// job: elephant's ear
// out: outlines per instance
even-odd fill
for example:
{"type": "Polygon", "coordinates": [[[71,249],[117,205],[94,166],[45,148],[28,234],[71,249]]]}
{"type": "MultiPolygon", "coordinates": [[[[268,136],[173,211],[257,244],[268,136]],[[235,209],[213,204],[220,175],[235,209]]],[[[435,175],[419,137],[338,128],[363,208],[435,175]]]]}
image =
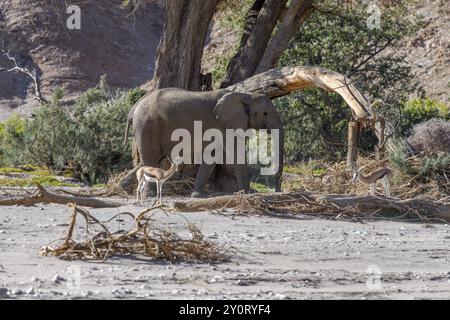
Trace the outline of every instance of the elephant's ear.
{"type": "Polygon", "coordinates": [[[251,95],[248,94],[232,92],[225,95],[219,100],[214,109],[215,114],[217,119],[224,125],[226,129],[242,129],[247,130],[249,127],[249,110],[252,99],[251,95]]]}

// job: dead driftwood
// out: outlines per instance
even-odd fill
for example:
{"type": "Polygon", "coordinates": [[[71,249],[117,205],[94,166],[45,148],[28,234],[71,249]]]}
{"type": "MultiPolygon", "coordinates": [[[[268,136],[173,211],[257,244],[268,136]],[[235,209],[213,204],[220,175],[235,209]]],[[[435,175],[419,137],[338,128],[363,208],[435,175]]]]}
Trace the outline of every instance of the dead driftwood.
{"type": "Polygon", "coordinates": [[[189,236],[183,238],[168,229],[158,227],[157,220],[154,216],[161,207],[155,207],[145,210],[136,216],[127,212],[118,214],[105,222],[101,222],[88,211],[72,204],[72,213],[66,235],[63,239],[57,240],[61,242],[54,247],[47,246],[42,249],[41,254],[45,256],[55,256],[65,260],[84,259],[105,260],[109,257],[116,255],[141,255],[152,258],[167,260],[173,263],[184,261],[191,262],[204,262],[209,263],[222,262],[228,260],[227,250],[220,246],[205,239],[200,230],[194,225],[186,221],[189,236]],[[134,226],[129,230],[122,230],[112,233],[110,224],[119,219],[131,218],[134,226]],[[77,220],[82,220],[78,225],[77,220]],[[79,235],[77,231],[83,231],[79,235]]]}
{"type": "Polygon", "coordinates": [[[253,214],[270,215],[297,214],[336,219],[374,219],[381,218],[385,219],[436,222],[450,222],[450,204],[442,204],[432,201],[419,199],[397,200],[374,196],[324,195],[317,195],[297,192],[297,193],[261,194],[246,195],[240,194],[229,196],[175,203],[175,209],[179,211],[188,212],[211,211],[221,211],[225,209],[232,209],[239,214],[253,214]]]}
{"type": "Polygon", "coordinates": [[[64,195],[52,193],[48,191],[43,187],[37,183],[37,188],[33,194],[27,196],[21,197],[17,197],[6,199],[0,199],[0,206],[12,206],[16,205],[21,206],[29,206],[34,205],[40,203],[50,203],[66,205],[70,203],[76,204],[80,206],[94,208],[116,208],[122,206],[121,204],[113,202],[92,198],[86,197],[82,197],[70,195],[64,195]]]}

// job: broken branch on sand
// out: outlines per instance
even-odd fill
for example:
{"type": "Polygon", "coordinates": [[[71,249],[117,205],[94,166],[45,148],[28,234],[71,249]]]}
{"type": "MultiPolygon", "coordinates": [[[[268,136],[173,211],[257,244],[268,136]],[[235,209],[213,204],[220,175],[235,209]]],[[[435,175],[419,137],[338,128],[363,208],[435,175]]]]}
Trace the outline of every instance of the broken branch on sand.
{"type": "Polygon", "coordinates": [[[24,197],[17,197],[9,199],[0,200],[0,206],[12,206],[16,205],[21,206],[29,206],[40,203],[50,203],[66,205],[72,203],[85,207],[98,208],[113,208],[120,207],[121,204],[113,202],[101,200],[93,198],[73,196],[67,195],[63,195],[52,193],[48,191],[43,187],[39,184],[37,184],[37,192],[30,196],[24,197]]]}
{"type": "Polygon", "coordinates": [[[442,204],[433,201],[417,199],[398,200],[375,196],[318,195],[298,192],[294,193],[258,194],[245,195],[241,194],[183,202],[176,202],[174,206],[177,211],[192,212],[234,209],[237,213],[246,214],[276,215],[285,214],[296,214],[334,218],[348,219],[363,218],[370,219],[381,218],[397,220],[405,220],[446,222],[450,221],[450,204],[442,204]]]}
{"type": "Polygon", "coordinates": [[[183,238],[169,229],[158,227],[153,217],[156,211],[163,209],[159,207],[154,207],[143,211],[136,216],[130,213],[121,213],[106,222],[101,222],[88,211],[71,204],[73,210],[66,236],[62,239],[60,244],[55,247],[44,247],[40,253],[45,256],[55,256],[65,260],[84,259],[104,260],[115,255],[141,255],[152,258],[168,260],[174,263],[184,261],[213,263],[227,261],[229,257],[226,250],[221,246],[207,240],[196,226],[186,221],[189,236],[183,238]],[[120,216],[130,216],[134,221],[133,227],[129,230],[123,230],[113,233],[108,223],[120,216]],[[80,221],[84,221],[83,228],[77,228],[77,216],[83,217],[80,221]],[[77,231],[84,230],[85,235],[76,235],[77,231]]]}

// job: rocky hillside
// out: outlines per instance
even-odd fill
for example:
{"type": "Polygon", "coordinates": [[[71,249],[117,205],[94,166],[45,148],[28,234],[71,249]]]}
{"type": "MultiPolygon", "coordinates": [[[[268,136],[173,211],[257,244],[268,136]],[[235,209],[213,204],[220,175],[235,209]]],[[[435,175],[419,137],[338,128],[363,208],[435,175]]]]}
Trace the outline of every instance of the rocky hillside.
{"type": "MultiPolygon", "coordinates": [[[[134,13],[120,7],[121,0],[78,1],[81,11],[82,25],[80,30],[68,30],[66,26],[67,15],[62,0],[0,0],[0,46],[4,43],[5,49],[10,51],[21,65],[37,70],[41,78],[43,92],[47,97],[58,87],[64,88],[69,100],[84,90],[96,84],[102,74],[106,74],[110,85],[126,88],[142,85],[152,78],[154,66],[154,59],[161,33],[163,21],[162,9],[154,2],[148,3],[141,9],[134,13]]],[[[410,12],[424,16],[425,26],[411,38],[405,40],[395,49],[407,54],[407,61],[412,67],[414,73],[428,96],[445,102],[450,103],[450,2],[446,0],[422,0],[410,12]]],[[[24,113],[36,104],[32,81],[24,75],[0,71],[0,120],[4,119],[14,110],[24,113]]],[[[224,63],[224,57],[229,55],[239,39],[237,30],[223,29],[218,23],[213,27],[206,51],[203,68],[204,72],[212,71],[216,63],[224,63]]],[[[12,65],[6,58],[0,57],[0,68],[12,65]]]]}
{"type": "Polygon", "coordinates": [[[421,0],[419,4],[413,7],[410,11],[423,17],[424,26],[412,37],[403,41],[396,49],[407,54],[407,61],[412,67],[413,72],[426,94],[434,99],[442,101],[450,105],[450,5],[450,1],[446,0],[421,0]]]}
{"type": "MultiPolygon", "coordinates": [[[[36,69],[41,78],[43,94],[48,97],[57,87],[63,87],[69,99],[97,83],[102,75],[106,73],[109,84],[119,87],[131,87],[138,86],[151,79],[154,67],[154,58],[162,29],[162,9],[156,4],[148,4],[134,14],[120,7],[121,0],[76,1],[81,9],[81,30],[69,30],[66,26],[68,15],[63,0],[0,0],[0,44],[16,58],[19,64],[30,69],[36,69]]],[[[34,88],[32,80],[24,75],[0,71],[0,119],[4,119],[14,109],[24,112],[37,103],[34,99],[34,88]]],[[[0,60],[0,67],[11,67],[12,63],[3,56],[0,60]]]]}

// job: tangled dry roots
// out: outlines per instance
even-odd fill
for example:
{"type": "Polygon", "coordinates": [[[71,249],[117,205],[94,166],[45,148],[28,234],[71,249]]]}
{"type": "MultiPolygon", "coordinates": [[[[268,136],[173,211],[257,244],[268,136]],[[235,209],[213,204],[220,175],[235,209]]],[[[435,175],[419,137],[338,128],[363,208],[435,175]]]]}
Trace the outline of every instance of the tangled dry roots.
{"type": "Polygon", "coordinates": [[[235,196],[237,197],[236,202],[237,204],[236,209],[237,213],[246,215],[250,214],[267,215],[273,216],[290,214],[299,215],[305,215],[314,216],[318,218],[339,219],[351,220],[357,217],[358,212],[352,208],[341,208],[333,204],[327,203],[321,204],[315,199],[305,194],[299,193],[291,193],[293,194],[273,195],[254,195],[250,197],[246,197],[241,194],[235,196]]]}
{"type": "Polygon", "coordinates": [[[228,260],[227,250],[218,245],[206,240],[200,230],[194,225],[186,221],[190,238],[184,239],[177,234],[169,230],[164,230],[155,226],[153,217],[158,207],[148,209],[136,216],[130,213],[122,213],[117,215],[105,222],[101,222],[84,209],[72,204],[72,213],[66,236],[58,241],[62,241],[57,247],[43,247],[41,254],[47,256],[55,256],[65,260],[84,259],[105,260],[109,257],[116,255],[140,255],[157,259],[168,260],[173,263],[182,262],[195,262],[216,263],[228,260]],[[135,227],[129,231],[120,231],[112,233],[106,225],[112,221],[125,216],[134,219],[135,227]],[[80,216],[84,221],[85,241],[75,240],[75,231],[77,227],[77,220],[80,216]]]}

